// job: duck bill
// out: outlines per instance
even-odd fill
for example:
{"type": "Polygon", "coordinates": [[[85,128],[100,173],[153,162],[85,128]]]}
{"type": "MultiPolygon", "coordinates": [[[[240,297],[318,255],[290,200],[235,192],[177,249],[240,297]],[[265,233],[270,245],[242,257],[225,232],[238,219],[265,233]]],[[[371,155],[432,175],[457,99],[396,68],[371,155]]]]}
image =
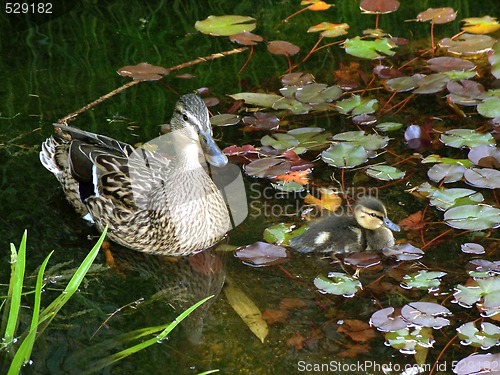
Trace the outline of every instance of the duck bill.
{"type": "Polygon", "coordinates": [[[207,161],[212,165],[216,167],[222,167],[227,164],[228,160],[226,156],[220,149],[215,142],[210,133],[200,132],[200,138],[202,149],[207,161]]]}
{"type": "Polygon", "coordinates": [[[384,218],[384,225],[388,228],[393,231],[400,231],[400,227],[387,218],[384,218]]]}

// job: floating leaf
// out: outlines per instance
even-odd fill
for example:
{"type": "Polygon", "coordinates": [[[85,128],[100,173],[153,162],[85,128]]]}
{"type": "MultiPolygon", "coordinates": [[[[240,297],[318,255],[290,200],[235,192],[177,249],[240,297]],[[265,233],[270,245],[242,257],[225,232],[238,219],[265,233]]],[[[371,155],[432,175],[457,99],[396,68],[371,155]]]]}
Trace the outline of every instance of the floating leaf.
{"type": "Polygon", "coordinates": [[[467,268],[473,270],[468,272],[472,277],[472,273],[481,273],[481,278],[498,275],[500,275],[500,261],[490,261],[483,259],[473,259],[468,263],[467,268]]]}
{"type": "Polygon", "coordinates": [[[470,71],[475,68],[475,64],[468,60],[463,59],[455,57],[434,57],[436,58],[428,59],[427,63],[430,69],[436,72],[446,72],[455,70],[458,71],[470,71]]]}
{"type": "Polygon", "coordinates": [[[439,329],[450,324],[450,321],[443,316],[447,316],[452,315],[451,311],[445,307],[435,303],[427,302],[411,302],[402,307],[401,315],[408,323],[418,326],[439,329]]]}
{"type": "Polygon", "coordinates": [[[500,171],[494,169],[484,168],[472,168],[465,171],[464,175],[466,182],[473,186],[482,188],[495,189],[500,189],[500,171]]]}
{"type": "Polygon", "coordinates": [[[397,244],[391,247],[385,247],[382,252],[386,256],[391,257],[396,257],[397,261],[401,261],[416,260],[422,258],[424,254],[422,250],[408,243],[402,244],[397,244]]]}
{"type": "Polygon", "coordinates": [[[244,32],[233,35],[231,35],[229,39],[233,42],[241,45],[248,46],[252,46],[263,41],[263,38],[260,36],[247,31],[244,31],[244,32]]]}
{"type": "Polygon", "coordinates": [[[495,78],[500,79],[500,42],[497,41],[493,46],[492,49],[493,49],[493,53],[488,56],[489,63],[491,64],[491,72],[495,78]]]}
{"type": "Polygon", "coordinates": [[[376,165],[370,167],[366,170],[366,174],[371,177],[380,180],[385,181],[389,181],[401,179],[405,176],[405,172],[402,171],[397,168],[385,165],[376,165]]]}
{"type": "Polygon", "coordinates": [[[435,182],[439,182],[442,180],[446,183],[456,182],[462,179],[463,176],[466,169],[462,165],[456,164],[447,164],[443,163],[441,164],[435,164],[432,168],[428,170],[427,174],[430,179],[435,182]]]}
{"type": "Polygon", "coordinates": [[[486,278],[479,278],[475,279],[474,284],[464,286],[460,284],[456,286],[454,295],[455,299],[453,302],[457,303],[463,307],[470,308],[473,304],[478,303],[483,311],[482,316],[491,316],[500,312],[500,277],[488,277],[486,278]]]}
{"type": "Polygon", "coordinates": [[[273,225],[265,229],[263,235],[264,240],[269,243],[280,245],[288,245],[289,238],[291,233],[294,226],[293,224],[279,223],[280,224],[273,225]]]}
{"type": "Polygon", "coordinates": [[[342,142],[331,147],[321,153],[321,157],[327,164],[332,165],[336,167],[343,168],[352,168],[363,163],[367,161],[368,157],[367,151],[361,146],[356,146],[342,142]]]}
{"type": "Polygon", "coordinates": [[[403,329],[407,328],[407,323],[401,316],[398,311],[398,314],[393,307],[387,307],[376,312],[371,315],[370,321],[370,325],[375,326],[379,330],[385,332],[397,331],[403,329]]]}
{"type": "Polygon", "coordinates": [[[293,129],[287,132],[287,134],[292,136],[299,142],[300,146],[308,150],[312,150],[324,148],[330,141],[331,133],[325,132],[323,128],[308,127],[306,128],[301,128],[293,129]]]}
{"type": "Polygon", "coordinates": [[[393,347],[404,354],[412,354],[414,355],[423,348],[428,348],[433,346],[434,341],[432,337],[432,331],[430,328],[422,327],[414,327],[412,328],[406,328],[392,332],[388,332],[384,335],[386,340],[385,345],[393,347]]]}
{"type": "MultiPolygon", "coordinates": [[[[470,129],[453,129],[447,131],[439,137],[441,141],[448,146],[459,148],[467,147],[472,148],[481,145],[494,145],[494,139],[490,133],[478,133],[474,130],[470,129]]],[[[500,97],[499,99],[499,105],[500,103],[500,97]]]]}
{"type": "MultiPolygon", "coordinates": [[[[332,86],[328,87],[326,84],[316,84],[311,84],[299,87],[295,90],[294,95],[296,99],[304,103],[313,104],[317,104],[321,103],[330,102],[339,98],[343,93],[339,86],[332,86]]],[[[280,90],[282,93],[283,95],[283,90],[280,90]]]]}
{"type": "Polygon", "coordinates": [[[422,12],[417,15],[417,21],[421,22],[425,22],[430,21],[435,24],[440,24],[449,22],[453,21],[456,17],[456,11],[448,6],[443,8],[430,8],[422,12]]]}
{"type": "Polygon", "coordinates": [[[134,80],[139,81],[150,81],[159,80],[163,78],[163,76],[169,74],[169,70],[160,66],[156,66],[146,63],[140,63],[133,66],[126,66],[121,68],[116,72],[120,75],[124,77],[130,77],[134,80]]]}
{"type": "Polygon", "coordinates": [[[202,33],[217,36],[229,36],[245,32],[249,32],[255,29],[256,25],[254,18],[246,16],[232,15],[214,16],[212,15],[204,20],[195,22],[195,28],[202,33]]]}
{"type": "Polygon", "coordinates": [[[406,289],[410,289],[413,288],[427,290],[431,292],[438,290],[441,282],[440,278],[446,275],[446,272],[431,271],[421,270],[420,271],[404,276],[401,286],[406,289]]]}
{"type": "Polygon", "coordinates": [[[396,44],[390,40],[386,38],[381,39],[373,41],[362,40],[359,36],[352,39],[346,39],[343,46],[348,54],[361,58],[369,59],[384,58],[384,55],[392,56],[396,53],[392,49],[396,47],[396,44]]]}
{"type": "Polygon", "coordinates": [[[303,86],[314,82],[315,79],[313,75],[309,73],[300,72],[297,72],[293,73],[289,73],[284,75],[281,80],[283,85],[286,86],[303,86]]]}
{"type": "Polygon", "coordinates": [[[251,299],[240,289],[230,284],[226,284],[223,290],[228,301],[231,306],[250,329],[261,341],[263,344],[268,332],[268,328],[267,323],[263,320],[262,315],[259,309],[251,299]]]}
{"type": "Polygon", "coordinates": [[[321,0],[302,0],[300,5],[308,5],[307,9],[314,11],[321,11],[329,9],[332,5],[325,2],[321,0]]]}
{"type": "Polygon", "coordinates": [[[235,256],[243,261],[244,264],[256,267],[260,267],[286,263],[289,259],[289,255],[288,250],[283,247],[263,242],[258,242],[246,246],[236,251],[235,256]]]}
{"type": "Polygon", "coordinates": [[[437,73],[424,76],[419,76],[418,82],[418,87],[414,91],[414,93],[419,94],[433,94],[442,91],[451,78],[449,78],[446,74],[442,73],[437,73]]]}
{"type": "Polygon", "coordinates": [[[410,77],[406,76],[393,78],[386,81],[385,84],[388,90],[398,92],[405,92],[410,91],[418,87],[420,80],[426,76],[422,74],[416,74],[410,77]]]}
{"type": "Polygon", "coordinates": [[[496,147],[492,147],[488,145],[482,145],[471,148],[468,154],[468,159],[474,164],[482,167],[495,168],[500,168],[500,150],[496,147]]]}
{"type": "Polygon", "coordinates": [[[321,275],[317,276],[314,280],[314,285],[318,288],[321,293],[327,294],[342,295],[345,297],[353,297],[358,290],[362,289],[362,286],[359,280],[352,277],[352,276],[343,273],[333,272],[328,273],[328,278],[321,275]]]}
{"type": "Polygon", "coordinates": [[[469,160],[465,159],[456,159],[445,157],[436,154],[432,154],[422,159],[421,163],[425,164],[426,163],[438,163],[456,165],[460,165],[465,167],[466,168],[472,167],[473,165],[469,160]]]}
{"type": "Polygon", "coordinates": [[[272,178],[286,173],[290,170],[291,166],[291,162],[278,158],[266,158],[255,160],[244,166],[244,169],[247,174],[251,176],[263,178],[272,178]]]}
{"type": "Polygon", "coordinates": [[[244,100],[246,104],[259,106],[260,107],[265,107],[272,108],[275,102],[283,98],[282,96],[274,94],[255,93],[247,92],[241,92],[243,93],[234,94],[229,96],[235,100],[244,100]]]}
{"type": "Polygon", "coordinates": [[[430,199],[429,204],[436,207],[441,211],[445,211],[454,206],[467,204],[478,203],[483,201],[484,199],[483,195],[480,193],[470,189],[458,188],[447,189],[441,188],[436,188],[429,196],[430,199]]]}
{"type": "Polygon", "coordinates": [[[475,243],[465,243],[461,245],[461,251],[465,253],[475,254],[476,255],[480,255],[485,253],[485,250],[483,246],[479,244],[475,243]]]}
{"type": "Polygon", "coordinates": [[[357,145],[361,146],[367,150],[376,150],[387,146],[389,138],[385,136],[381,136],[374,134],[367,134],[363,131],[350,131],[336,134],[332,139],[336,141],[341,141],[348,142],[353,145],[357,145]]]}
{"type": "Polygon", "coordinates": [[[453,53],[460,55],[468,56],[477,54],[484,53],[490,50],[495,42],[495,39],[490,37],[486,35],[477,35],[465,33],[452,39],[450,38],[446,38],[442,39],[439,43],[440,47],[448,49],[448,52],[453,53]]]}
{"type": "Polygon", "coordinates": [[[395,131],[401,129],[403,125],[402,123],[394,122],[382,122],[375,126],[376,129],[383,132],[388,132],[395,131]]]}
{"type": "Polygon", "coordinates": [[[260,112],[256,112],[251,116],[246,116],[243,118],[243,122],[253,128],[260,130],[274,130],[278,129],[280,121],[278,117],[272,113],[260,112]]]}
{"type": "Polygon", "coordinates": [[[299,47],[289,42],[280,40],[275,40],[277,41],[272,41],[268,43],[267,48],[270,53],[280,55],[291,56],[296,54],[300,51],[299,47]]]}
{"type": "Polygon", "coordinates": [[[322,22],[322,23],[312,26],[307,30],[308,33],[313,32],[320,32],[321,37],[337,37],[342,35],[346,35],[349,28],[349,25],[346,23],[339,24],[335,24],[327,22],[322,22]]]}
{"type": "Polygon", "coordinates": [[[378,103],[377,99],[363,98],[358,95],[352,95],[350,98],[344,99],[336,103],[336,107],[340,113],[345,114],[352,113],[352,115],[367,114],[375,112],[378,107],[378,103]]]}
{"type": "Polygon", "coordinates": [[[400,4],[397,0],[363,0],[359,6],[363,13],[370,14],[384,14],[391,13],[395,11],[399,8],[400,4]]]}
{"type": "Polygon", "coordinates": [[[474,354],[464,358],[457,362],[453,368],[453,373],[460,375],[474,375],[481,374],[488,375],[486,374],[496,375],[498,372],[498,363],[500,363],[500,354],[480,354],[474,353],[474,354]]]}
{"type": "Polygon", "coordinates": [[[478,104],[477,109],[478,113],[485,117],[492,118],[499,117],[500,115],[500,97],[492,97],[484,99],[482,103],[478,104]]]}
{"type": "Polygon", "coordinates": [[[364,114],[357,115],[352,118],[353,123],[357,125],[364,126],[372,125],[376,123],[378,119],[374,116],[363,113],[364,114]]]}
{"type": "Polygon", "coordinates": [[[500,29],[500,25],[496,19],[496,18],[488,16],[482,17],[474,17],[462,19],[461,22],[465,22],[461,29],[465,32],[475,34],[489,34],[494,32],[500,29]]]}
{"type": "Polygon", "coordinates": [[[240,122],[240,118],[238,115],[232,114],[218,114],[220,115],[215,115],[210,118],[210,123],[211,121],[212,126],[230,126],[238,124],[240,122]]]}
{"type": "Polygon", "coordinates": [[[373,267],[381,263],[381,258],[376,252],[364,251],[362,252],[355,252],[347,255],[343,260],[344,264],[352,266],[358,268],[366,268],[373,267]]]}
{"type": "MultiPolygon", "coordinates": [[[[293,149],[295,147],[299,146],[300,142],[292,135],[284,133],[275,133],[273,134],[264,136],[261,140],[262,146],[271,146],[277,150],[282,151],[293,149]]],[[[296,151],[297,155],[301,153],[300,151],[296,151]]],[[[302,150],[303,153],[306,150],[302,150]]]]}
{"type": "Polygon", "coordinates": [[[500,226],[500,209],[484,204],[479,204],[477,205],[466,205],[454,207],[445,212],[444,217],[445,223],[451,227],[458,229],[470,230],[477,231],[492,228],[496,228],[500,226]]]}

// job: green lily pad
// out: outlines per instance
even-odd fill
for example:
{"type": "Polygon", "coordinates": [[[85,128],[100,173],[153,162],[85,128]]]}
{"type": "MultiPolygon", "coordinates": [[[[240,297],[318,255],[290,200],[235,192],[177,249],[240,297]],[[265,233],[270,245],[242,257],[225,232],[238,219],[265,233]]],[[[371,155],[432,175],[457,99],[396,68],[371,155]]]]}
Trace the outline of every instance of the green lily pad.
{"type": "Polygon", "coordinates": [[[456,159],[445,157],[440,156],[440,155],[433,154],[428,156],[420,162],[424,164],[429,163],[436,163],[451,164],[455,165],[456,164],[461,165],[466,168],[472,167],[474,165],[470,160],[466,159],[456,159]]]}
{"type": "Polygon", "coordinates": [[[403,276],[403,281],[401,287],[408,289],[414,288],[417,289],[427,290],[431,292],[438,290],[441,282],[440,278],[447,274],[444,272],[433,271],[419,270],[421,271],[407,275],[403,276]]]}
{"type": "Polygon", "coordinates": [[[240,122],[240,118],[238,115],[232,114],[219,114],[211,117],[210,120],[212,126],[229,126],[238,124],[240,122]]]}
{"type": "Polygon", "coordinates": [[[476,72],[472,71],[450,71],[442,73],[443,74],[453,81],[467,80],[476,76],[477,74],[476,72]]]}
{"type": "Polygon", "coordinates": [[[344,273],[331,272],[328,274],[328,278],[321,275],[317,276],[314,280],[314,285],[318,288],[321,293],[327,294],[342,295],[345,297],[353,297],[357,291],[361,289],[362,286],[359,280],[354,278],[351,276],[344,273]]]}
{"type": "MultiPolygon", "coordinates": [[[[448,146],[458,148],[468,147],[471,148],[481,145],[491,145],[495,144],[493,136],[489,133],[478,133],[474,130],[470,129],[453,129],[447,131],[439,137],[441,141],[448,146]]],[[[499,105],[500,103],[500,97],[499,99],[499,105]]]]}
{"type": "Polygon", "coordinates": [[[287,223],[280,223],[269,227],[264,230],[263,237],[266,242],[278,245],[288,245],[289,237],[295,225],[287,223]]]}
{"type": "Polygon", "coordinates": [[[204,20],[195,22],[195,28],[202,33],[217,36],[229,36],[245,32],[249,32],[255,29],[256,27],[255,19],[251,17],[235,15],[213,16],[213,14],[204,20]]]}
{"type": "Polygon", "coordinates": [[[459,188],[446,189],[442,188],[436,188],[432,193],[429,198],[430,198],[429,205],[437,207],[440,211],[445,211],[449,209],[454,206],[463,205],[470,205],[470,204],[482,202],[484,198],[482,194],[471,189],[459,188]]]}
{"type": "MultiPolygon", "coordinates": [[[[305,86],[297,87],[294,93],[295,98],[303,103],[314,104],[322,103],[326,102],[330,102],[339,98],[343,93],[342,89],[338,86],[331,86],[329,87],[325,84],[313,83],[305,86]]],[[[292,87],[287,87],[280,90],[284,96],[290,95],[290,93],[284,95],[282,90],[290,91],[292,87]]]]}
{"type": "Polygon", "coordinates": [[[370,59],[383,58],[385,55],[392,56],[396,53],[392,49],[396,47],[395,43],[386,38],[381,39],[373,41],[363,40],[358,36],[352,39],[346,39],[343,46],[348,54],[361,58],[370,59]]]}
{"type": "Polygon", "coordinates": [[[311,111],[313,107],[310,105],[299,101],[299,100],[282,97],[282,98],[273,103],[272,108],[278,110],[288,110],[295,114],[305,114],[311,111]]]}
{"type": "Polygon", "coordinates": [[[322,159],[328,164],[336,167],[343,168],[352,168],[363,163],[367,161],[368,157],[367,151],[361,146],[357,146],[342,142],[335,145],[322,152],[321,155],[322,159]]]}
{"type": "Polygon", "coordinates": [[[326,145],[330,143],[331,133],[326,131],[322,128],[309,127],[307,128],[301,128],[293,129],[287,132],[287,134],[291,135],[300,142],[300,146],[308,150],[322,149],[326,145]]]}
{"type": "Polygon", "coordinates": [[[253,105],[260,107],[272,108],[275,102],[283,98],[282,96],[275,94],[254,93],[248,92],[244,92],[235,94],[229,96],[235,100],[244,100],[246,104],[253,105]]]}
{"type": "Polygon", "coordinates": [[[476,303],[480,304],[483,311],[482,316],[491,316],[500,313],[500,277],[494,276],[495,277],[479,278],[475,279],[476,285],[470,285],[464,286],[459,284],[455,288],[455,293],[453,294],[455,299],[453,302],[457,303],[463,307],[469,308],[476,303]]]}
{"type": "Polygon", "coordinates": [[[433,94],[442,91],[446,85],[451,79],[444,73],[435,73],[437,74],[432,74],[422,77],[418,81],[418,87],[414,91],[414,93],[419,94],[433,94]]]}
{"type": "Polygon", "coordinates": [[[272,135],[266,135],[262,137],[261,142],[263,146],[271,146],[279,151],[283,151],[287,150],[292,149],[301,143],[293,136],[285,133],[276,133],[272,135]]]}
{"type": "Polygon", "coordinates": [[[361,146],[367,150],[376,150],[384,147],[388,145],[389,138],[385,136],[380,136],[376,134],[367,134],[363,131],[350,131],[336,134],[332,139],[337,141],[341,141],[348,142],[353,145],[357,145],[361,146]]]}
{"type": "Polygon", "coordinates": [[[433,347],[434,340],[432,337],[432,329],[427,327],[414,327],[412,328],[406,328],[399,330],[385,333],[385,345],[390,346],[398,350],[404,354],[416,354],[418,347],[425,348],[433,347]]]}
{"type": "Polygon", "coordinates": [[[294,181],[277,181],[277,182],[270,183],[274,188],[280,191],[286,192],[289,193],[296,193],[301,192],[305,190],[304,186],[294,181]]]}
{"type": "Polygon", "coordinates": [[[400,170],[397,168],[385,165],[377,165],[368,168],[366,172],[367,175],[373,178],[384,181],[389,181],[401,179],[405,176],[405,172],[400,170]]]}
{"type": "Polygon", "coordinates": [[[385,84],[388,90],[398,92],[405,92],[410,91],[418,87],[419,83],[426,75],[420,74],[416,74],[410,77],[406,76],[393,78],[386,81],[385,84]]]}
{"type": "Polygon", "coordinates": [[[477,105],[477,109],[478,113],[485,117],[492,118],[499,117],[500,115],[500,97],[494,96],[495,97],[490,97],[483,100],[483,102],[477,105]]]}
{"type": "Polygon", "coordinates": [[[470,345],[473,347],[477,347],[486,350],[494,346],[500,345],[500,327],[490,323],[486,322],[482,322],[480,325],[480,330],[476,328],[475,322],[469,322],[464,324],[457,328],[458,337],[461,339],[461,345],[470,345]]]}
{"type": "Polygon", "coordinates": [[[444,217],[445,222],[448,226],[459,229],[478,231],[492,228],[496,228],[500,226],[500,209],[484,204],[480,204],[476,205],[464,205],[451,208],[445,212],[444,217]]]}
{"type": "Polygon", "coordinates": [[[395,131],[401,129],[403,125],[402,123],[394,122],[382,122],[375,126],[376,129],[383,132],[388,132],[395,131]]]}
{"type": "Polygon", "coordinates": [[[350,98],[344,99],[336,103],[336,107],[339,112],[343,114],[351,113],[353,115],[365,114],[374,113],[378,107],[378,103],[377,99],[373,99],[361,97],[358,95],[352,95],[350,98]]]}

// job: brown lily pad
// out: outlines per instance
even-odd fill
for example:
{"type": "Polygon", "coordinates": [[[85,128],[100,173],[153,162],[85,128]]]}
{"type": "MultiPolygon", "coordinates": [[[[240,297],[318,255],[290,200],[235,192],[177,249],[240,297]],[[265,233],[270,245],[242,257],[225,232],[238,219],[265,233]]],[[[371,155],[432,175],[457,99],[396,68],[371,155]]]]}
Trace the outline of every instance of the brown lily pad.
{"type": "Polygon", "coordinates": [[[167,69],[159,66],[155,66],[147,63],[141,63],[131,66],[125,66],[121,68],[116,72],[123,77],[130,77],[134,80],[141,81],[150,81],[159,80],[163,78],[163,76],[169,74],[170,71],[167,69]]]}
{"type": "Polygon", "coordinates": [[[296,54],[300,51],[300,47],[297,46],[291,43],[286,41],[276,40],[277,41],[272,41],[268,43],[267,48],[270,53],[280,55],[291,56],[296,54]]]}

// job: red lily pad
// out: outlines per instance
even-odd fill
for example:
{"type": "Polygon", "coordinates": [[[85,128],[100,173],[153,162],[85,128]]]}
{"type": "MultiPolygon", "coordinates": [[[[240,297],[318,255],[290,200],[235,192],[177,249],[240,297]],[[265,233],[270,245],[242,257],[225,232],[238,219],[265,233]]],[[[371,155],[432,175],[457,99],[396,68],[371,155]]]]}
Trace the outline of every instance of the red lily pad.
{"type": "Polygon", "coordinates": [[[259,130],[274,130],[278,129],[280,121],[278,117],[272,113],[260,112],[256,112],[251,116],[245,116],[242,121],[247,125],[248,125],[254,129],[259,130]]]}
{"type": "Polygon", "coordinates": [[[147,63],[140,63],[133,66],[125,66],[121,68],[116,72],[123,77],[130,77],[134,80],[139,81],[150,81],[159,80],[163,78],[163,76],[169,74],[170,70],[159,66],[155,66],[147,63]]]}
{"type": "Polygon", "coordinates": [[[289,42],[280,40],[275,40],[277,41],[272,41],[268,43],[267,48],[269,52],[275,54],[280,55],[291,56],[296,54],[300,51],[299,47],[289,42]]]}
{"type": "Polygon", "coordinates": [[[263,41],[263,38],[260,36],[252,33],[248,31],[244,31],[244,32],[233,35],[232,34],[229,38],[231,42],[237,43],[241,45],[248,46],[256,45],[258,43],[263,41]]]}
{"type": "Polygon", "coordinates": [[[285,263],[289,260],[289,253],[287,249],[281,246],[274,245],[263,242],[257,242],[255,243],[244,247],[236,251],[235,256],[243,261],[244,264],[256,267],[261,267],[285,263]]]}
{"type": "Polygon", "coordinates": [[[395,11],[399,8],[400,4],[397,0],[363,0],[359,6],[363,13],[374,14],[385,14],[390,13],[395,11]]]}
{"type": "Polygon", "coordinates": [[[444,72],[456,70],[457,71],[470,71],[475,68],[475,64],[468,60],[466,60],[456,57],[438,57],[430,59],[427,63],[430,69],[436,72],[444,72]]]}
{"type": "Polygon", "coordinates": [[[455,20],[457,12],[453,8],[447,7],[442,8],[430,8],[422,12],[417,15],[417,21],[424,22],[430,21],[435,24],[440,24],[450,22],[455,20]]]}
{"type": "Polygon", "coordinates": [[[496,40],[488,35],[478,35],[465,33],[453,39],[449,38],[444,38],[439,42],[439,46],[446,49],[451,53],[453,53],[466,56],[470,55],[474,55],[487,52],[491,50],[496,40]]]}

